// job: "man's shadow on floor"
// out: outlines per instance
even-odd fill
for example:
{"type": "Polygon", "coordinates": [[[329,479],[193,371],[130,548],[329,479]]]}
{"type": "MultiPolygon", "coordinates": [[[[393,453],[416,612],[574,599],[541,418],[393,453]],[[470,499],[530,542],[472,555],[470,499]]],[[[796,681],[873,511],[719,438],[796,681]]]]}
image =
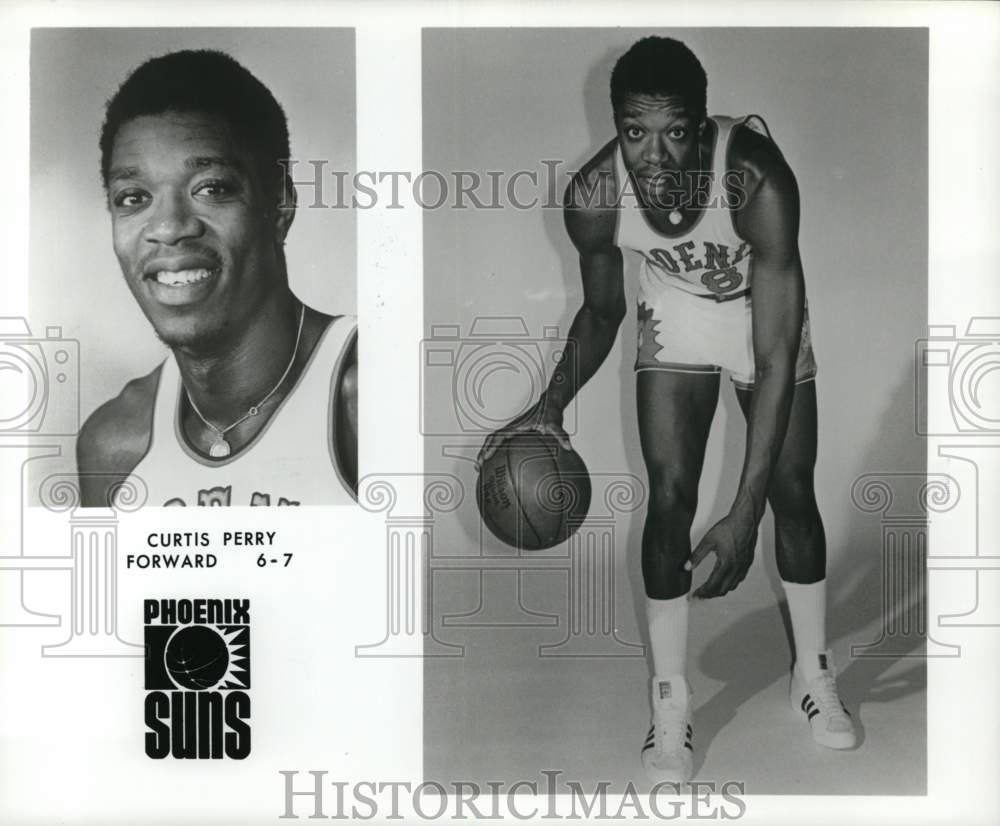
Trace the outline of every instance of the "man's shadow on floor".
{"type": "MultiPolygon", "coordinates": [[[[789,641],[789,648],[767,643],[774,639],[774,604],[762,606],[725,629],[706,645],[698,659],[698,671],[725,685],[707,701],[695,709],[698,738],[702,744],[710,744],[739,713],[739,708],[774,683],[789,676],[789,652],[792,648],[787,604],[783,599],[778,605],[789,641]]],[[[895,638],[891,656],[852,657],[837,679],[840,693],[859,729],[858,749],[865,743],[864,709],[867,704],[889,702],[926,689],[926,660],[921,656],[926,638],[915,633],[895,638]],[[913,657],[911,665],[886,677],[885,672],[902,658],[913,657]]],[[[882,575],[879,555],[864,571],[853,590],[840,596],[828,605],[828,637],[833,645],[846,639],[849,645],[873,644],[878,637],[871,638],[873,625],[882,615],[882,575]]],[[[909,594],[900,594],[898,604],[887,607],[886,616],[912,611],[919,595],[916,588],[909,594]]],[[[782,684],[780,702],[787,704],[787,684],[782,684]]],[[[698,749],[702,764],[711,745],[698,749]]],[[[805,725],[804,717],[795,724],[805,725]]]]}
{"type": "MultiPolygon", "coordinates": [[[[828,571],[827,639],[840,655],[839,693],[859,729],[858,749],[865,741],[864,711],[869,703],[885,703],[926,690],[926,633],[893,634],[885,646],[876,646],[887,628],[908,628],[908,620],[918,615],[926,618],[926,574],[923,578],[905,575],[888,563],[880,521],[877,515],[856,511],[849,516],[849,534],[841,540],[851,553],[840,553],[837,564],[828,571]],[[900,668],[899,660],[908,660],[910,665],[900,668]],[[885,675],[895,665],[892,675],[885,675]]],[[[740,707],[778,680],[784,680],[778,700],[788,706],[789,652],[794,650],[790,620],[772,550],[775,542],[771,518],[761,527],[761,554],[785,630],[788,647],[771,644],[775,634],[774,603],[764,604],[725,628],[704,646],[697,660],[697,670],[724,685],[715,695],[694,710],[698,740],[704,745],[695,752],[699,770],[716,736],[738,716],[740,707]]],[[[900,428],[874,448],[855,476],[878,469],[923,473],[926,467],[898,467],[899,456],[912,455],[913,432],[900,428]]],[[[905,421],[907,412],[912,417],[912,382],[905,376],[892,395],[887,421],[905,421]]],[[[805,720],[789,716],[790,724],[805,725],[805,720]]],[[[929,629],[926,619],[917,627],[929,629]]]]}

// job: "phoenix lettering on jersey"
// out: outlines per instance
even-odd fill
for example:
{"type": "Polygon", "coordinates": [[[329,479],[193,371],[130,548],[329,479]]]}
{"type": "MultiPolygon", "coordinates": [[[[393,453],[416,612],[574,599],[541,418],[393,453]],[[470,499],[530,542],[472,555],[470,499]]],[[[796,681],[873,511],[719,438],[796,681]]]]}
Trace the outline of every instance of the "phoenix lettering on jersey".
{"type": "MultiPolygon", "coordinates": [[[[218,486],[211,488],[198,490],[196,506],[232,506],[232,486],[218,486]]],[[[247,504],[251,506],[271,506],[272,498],[270,494],[254,492],[247,504]]],[[[187,506],[187,502],[183,498],[175,497],[165,502],[163,506],[187,506]]],[[[299,506],[301,502],[279,497],[276,506],[299,506]]]]}
{"type": "Polygon", "coordinates": [[[636,250],[646,261],[649,265],[674,276],[683,277],[680,273],[693,273],[703,270],[700,280],[703,285],[713,293],[721,294],[735,290],[743,284],[744,277],[737,267],[751,252],[750,245],[744,240],[731,256],[729,245],[704,241],[701,250],[697,250],[695,241],[688,240],[674,245],[669,248],[654,248],[646,250],[636,250]]]}

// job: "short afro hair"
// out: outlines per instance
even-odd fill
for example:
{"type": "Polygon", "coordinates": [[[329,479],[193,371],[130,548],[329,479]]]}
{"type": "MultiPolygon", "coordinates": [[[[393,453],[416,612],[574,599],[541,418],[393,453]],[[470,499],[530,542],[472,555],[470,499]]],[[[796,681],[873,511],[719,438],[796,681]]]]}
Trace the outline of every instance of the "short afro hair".
{"type": "Polygon", "coordinates": [[[610,89],[613,110],[617,114],[627,94],[674,95],[680,96],[693,114],[703,116],[707,110],[707,76],[699,60],[685,44],[677,40],[665,37],[651,36],[637,41],[616,63],[611,74],[610,89]]]}
{"type": "Polygon", "coordinates": [[[213,50],[183,50],[151,59],[137,67],[127,78],[107,104],[100,139],[102,184],[107,187],[113,146],[117,133],[126,122],[143,115],[157,115],[168,111],[205,113],[222,116],[242,139],[250,143],[262,172],[269,166],[290,157],[289,135],[285,113],[268,88],[247,69],[228,54],[213,50]]]}

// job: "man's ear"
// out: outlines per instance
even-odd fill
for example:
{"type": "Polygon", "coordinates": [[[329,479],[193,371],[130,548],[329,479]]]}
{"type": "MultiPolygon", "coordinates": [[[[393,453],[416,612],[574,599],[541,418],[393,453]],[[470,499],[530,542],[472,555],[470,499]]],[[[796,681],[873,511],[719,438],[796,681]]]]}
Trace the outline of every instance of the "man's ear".
{"type": "Polygon", "coordinates": [[[275,210],[274,221],[275,240],[279,246],[284,244],[286,238],[295,216],[297,205],[297,193],[289,175],[284,174],[281,181],[275,210]]]}

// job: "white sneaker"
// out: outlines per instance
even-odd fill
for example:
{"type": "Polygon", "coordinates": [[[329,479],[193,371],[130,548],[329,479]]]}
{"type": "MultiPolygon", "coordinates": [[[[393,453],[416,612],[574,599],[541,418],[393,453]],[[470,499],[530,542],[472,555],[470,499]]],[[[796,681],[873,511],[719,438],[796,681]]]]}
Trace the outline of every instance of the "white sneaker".
{"type": "Polygon", "coordinates": [[[819,654],[819,676],[807,681],[802,677],[798,664],[793,667],[790,684],[790,699],[793,709],[805,714],[810,724],[813,738],[817,743],[833,749],[849,749],[854,747],[857,739],[854,725],[849,713],[839,698],[836,682],[836,671],[831,650],[819,654]]]}
{"type": "Polygon", "coordinates": [[[680,783],[690,781],[693,771],[692,729],[690,718],[690,694],[686,679],[681,675],[675,675],[667,678],[654,677],[652,681],[652,724],[643,746],[641,756],[644,769],[653,783],[668,782],[680,783]]]}

